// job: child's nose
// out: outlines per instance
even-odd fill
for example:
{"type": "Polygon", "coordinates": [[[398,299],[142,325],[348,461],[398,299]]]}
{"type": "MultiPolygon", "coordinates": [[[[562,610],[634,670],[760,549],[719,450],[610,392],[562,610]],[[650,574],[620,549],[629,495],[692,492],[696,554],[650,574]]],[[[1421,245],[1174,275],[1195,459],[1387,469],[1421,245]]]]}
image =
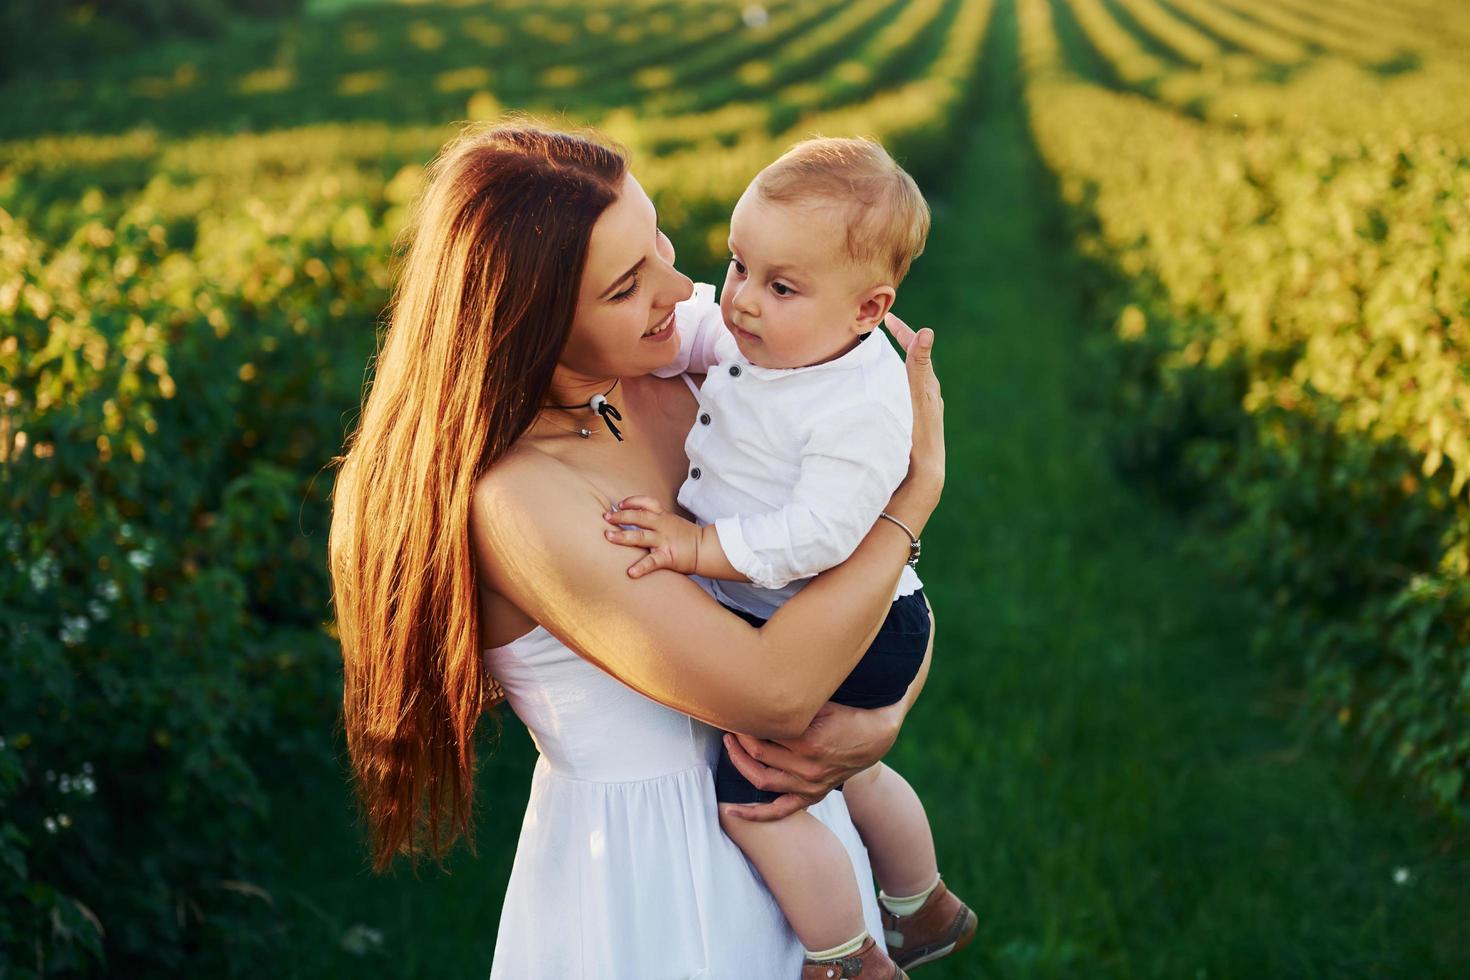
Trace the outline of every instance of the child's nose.
{"type": "Polygon", "coordinates": [[[733,304],[738,311],[747,315],[758,316],[759,308],[755,300],[754,290],[750,288],[749,280],[740,284],[736,291],[733,304]]]}

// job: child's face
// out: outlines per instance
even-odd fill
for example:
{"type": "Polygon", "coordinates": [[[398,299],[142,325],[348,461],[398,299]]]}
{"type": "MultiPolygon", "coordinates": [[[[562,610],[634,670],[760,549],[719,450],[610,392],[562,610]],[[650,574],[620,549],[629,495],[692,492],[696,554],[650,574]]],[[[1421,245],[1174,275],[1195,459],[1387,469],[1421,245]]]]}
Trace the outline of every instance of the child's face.
{"type": "Polygon", "coordinates": [[[871,272],[849,265],[841,251],[847,228],[842,208],[827,203],[791,204],[769,202],[749,187],[732,212],[729,244],[732,256],[720,298],[722,316],[743,355],[753,364],[774,368],[803,367],[831,360],[854,348],[859,335],[875,328],[886,313],[895,292],[890,286],[873,284],[871,272]]]}

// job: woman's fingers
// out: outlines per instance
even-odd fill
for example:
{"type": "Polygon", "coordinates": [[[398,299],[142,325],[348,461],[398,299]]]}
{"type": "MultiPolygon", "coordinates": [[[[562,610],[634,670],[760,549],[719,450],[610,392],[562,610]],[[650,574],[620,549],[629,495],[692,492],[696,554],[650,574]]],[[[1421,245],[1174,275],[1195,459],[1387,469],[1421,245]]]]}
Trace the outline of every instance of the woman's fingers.
{"type": "MultiPolygon", "coordinates": [[[[726,738],[734,738],[749,757],[768,767],[784,771],[805,781],[812,786],[820,786],[826,772],[825,767],[812,758],[801,754],[784,744],[755,738],[748,735],[732,733],[726,738]]],[[[793,746],[799,742],[793,741],[793,746]]]]}
{"type": "Polygon", "coordinates": [[[768,803],[760,804],[739,804],[723,803],[718,806],[722,814],[756,822],[779,820],[803,809],[818,801],[806,799],[794,793],[787,793],[768,803]]]}
{"type": "MultiPolygon", "coordinates": [[[[739,772],[757,788],[770,792],[812,794],[818,797],[830,790],[830,785],[806,779],[796,773],[757,761],[745,748],[747,736],[738,737],[726,733],[725,744],[731,761],[739,772]]],[[[770,757],[769,750],[759,750],[770,757]]]]}
{"type": "Polygon", "coordinates": [[[885,317],[884,326],[905,351],[909,349],[912,343],[915,333],[903,320],[890,311],[885,317]]]}
{"type": "Polygon", "coordinates": [[[933,367],[932,355],[934,336],[932,329],[925,328],[918,331],[908,349],[906,365],[913,409],[913,437],[912,460],[915,465],[923,466],[930,475],[942,485],[945,462],[943,423],[943,402],[938,379],[933,367]]]}

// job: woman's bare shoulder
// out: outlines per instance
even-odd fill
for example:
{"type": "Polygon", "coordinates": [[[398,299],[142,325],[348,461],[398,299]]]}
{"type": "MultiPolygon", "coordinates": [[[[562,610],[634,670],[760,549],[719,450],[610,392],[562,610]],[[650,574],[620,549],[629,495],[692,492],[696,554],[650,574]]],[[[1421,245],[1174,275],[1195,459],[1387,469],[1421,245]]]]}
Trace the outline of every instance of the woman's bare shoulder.
{"type": "Polygon", "coordinates": [[[611,503],[586,476],[557,456],[537,449],[532,445],[518,444],[478,478],[473,489],[472,513],[477,520],[492,525],[508,518],[520,522],[524,520],[555,520],[559,509],[575,506],[580,512],[596,505],[599,513],[611,503]]]}

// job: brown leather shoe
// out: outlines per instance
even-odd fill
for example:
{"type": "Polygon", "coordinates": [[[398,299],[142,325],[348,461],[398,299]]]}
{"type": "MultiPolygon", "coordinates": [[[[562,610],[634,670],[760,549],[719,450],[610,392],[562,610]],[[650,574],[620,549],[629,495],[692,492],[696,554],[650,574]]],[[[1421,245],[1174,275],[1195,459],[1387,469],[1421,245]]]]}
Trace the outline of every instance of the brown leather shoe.
{"type": "Polygon", "coordinates": [[[892,958],[899,966],[906,969],[934,961],[963,949],[973,939],[978,923],[976,916],[941,880],[922,906],[910,915],[900,916],[881,908],[886,941],[892,958]]]}
{"type": "Polygon", "coordinates": [[[834,960],[815,961],[808,959],[804,961],[800,980],[836,980],[859,977],[863,980],[908,980],[907,974],[879,947],[870,935],[863,946],[854,954],[834,960]]]}

